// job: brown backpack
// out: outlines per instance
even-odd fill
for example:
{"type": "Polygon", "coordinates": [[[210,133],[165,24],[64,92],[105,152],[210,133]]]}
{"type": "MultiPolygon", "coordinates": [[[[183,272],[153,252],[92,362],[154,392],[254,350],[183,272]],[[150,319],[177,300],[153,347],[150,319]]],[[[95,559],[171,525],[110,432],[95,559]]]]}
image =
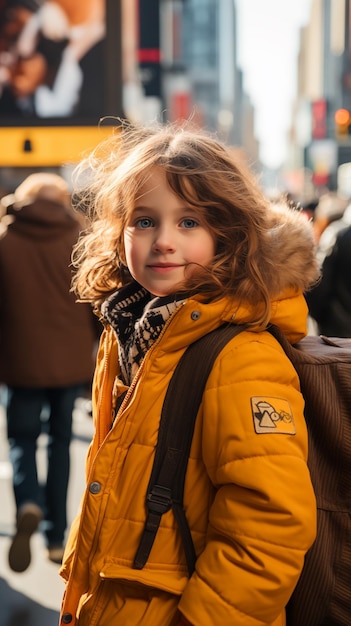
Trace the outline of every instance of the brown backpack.
{"type": "Polygon", "coordinates": [[[306,556],[303,571],[287,607],[287,626],[350,626],[351,622],[351,339],[307,336],[293,348],[278,329],[272,327],[271,332],[280,342],[299,375],[301,388],[305,401],[305,414],[309,437],[309,455],[308,462],[317,502],[317,538],[306,556]]]}
{"type": "MultiPolygon", "coordinates": [[[[278,327],[270,326],[268,330],[280,343],[298,373],[305,402],[305,414],[309,438],[309,467],[317,501],[317,538],[306,556],[303,571],[287,607],[287,626],[350,626],[351,622],[351,339],[331,338],[308,336],[292,347],[278,327]]],[[[227,325],[213,331],[190,346],[181,359],[170,382],[163,407],[155,458],[146,499],[147,517],[145,527],[135,559],[134,568],[141,569],[145,564],[153,544],[162,514],[172,508],[180,529],[190,576],[194,569],[196,557],[183,506],[183,491],[187,463],[196,416],[206,381],[216,357],[227,342],[246,327],[227,325]]]]}

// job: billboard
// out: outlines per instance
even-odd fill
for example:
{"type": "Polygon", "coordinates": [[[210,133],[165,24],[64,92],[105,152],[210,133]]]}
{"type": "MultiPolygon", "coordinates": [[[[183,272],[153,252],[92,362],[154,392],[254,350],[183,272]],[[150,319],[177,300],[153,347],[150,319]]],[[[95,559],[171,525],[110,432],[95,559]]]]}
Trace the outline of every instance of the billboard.
{"type": "MultiPolygon", "coordinates": [[[[70,124],[95,124],[102,115],[114,113],[107,110],[108,90],[106,68],[108,63],[107,54],[106,0],[4,0],[0,0],[0,125],[7,126],[11,125],[70,124]]],[[[113,40],[118,41],[118,35],[115,31],[113,40]]]]}
{"type": "Polygon", "coordinates": [[[121,93],[121,0],[0,0],[0,166],[53,165],[78,159],[82,150],[88,149],[100,140],[116,122],[105,122],[103,129],[98,128],[99,120],[107,116],[122,116],[121,93]]]}

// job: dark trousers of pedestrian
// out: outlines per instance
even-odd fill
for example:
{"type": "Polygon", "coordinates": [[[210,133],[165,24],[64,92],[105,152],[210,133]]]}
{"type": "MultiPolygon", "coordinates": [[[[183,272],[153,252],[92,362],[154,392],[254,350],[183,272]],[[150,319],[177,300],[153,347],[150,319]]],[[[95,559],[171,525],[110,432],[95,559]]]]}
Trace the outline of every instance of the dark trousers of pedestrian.
{"type": "Polygon", "coordinates": [[[17,511],[24,504],[29,502],[37,504],[43,511],[45,523],[44,530],[47,545],[63,545],[67,522],[67,496],[70,468],[70,445],[72,434],[72,417],[75,401],[83,387],[75,385],[70,387],[41,389],[37,388],[9,388],[7,412],[7,429],[10,459],[13,469],[13,487],[17,511]],[[37,463],[37,446],[40,433],[47,431],[47,471],[45,485],[39,485],[37,463]],[[47,421],[42,419],[47,411],[47,421]]]}

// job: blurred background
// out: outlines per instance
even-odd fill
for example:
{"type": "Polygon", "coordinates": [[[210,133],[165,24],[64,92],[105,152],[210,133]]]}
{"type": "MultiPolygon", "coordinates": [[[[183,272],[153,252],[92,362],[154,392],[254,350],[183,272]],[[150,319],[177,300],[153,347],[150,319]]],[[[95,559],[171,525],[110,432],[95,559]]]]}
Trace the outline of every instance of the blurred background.
{"type": "Polygon", "coordinates": [[[56,171],[69,180],[72,168],[85,150],[95,146],[116,124],[114,117],[119,116],[146,123],[154,118],[173,121],[191,119],[192,123],[216,132],[259,174],[263,187],[271,194],[288,193],[305,203],[329,189],[350,196],[351,142],[350,138],[351,72],[350,0],[296,0],[292,4],[275,0],[77,0],[73,3],[63,0],[0,0],[0,187],[7,193],[35,169],[56,171]]]}
{"type": "MultiPolygon", "coordinates": [[[[0,198],[12,193],[25,178],[34,172],[53,172],[63,177],[70,186],[72,172],[81,157],[119,127],[118,118],[127,118],[132,122],[150,123],[155,119],[182,123],[187,120],[214,133],[232,149],[235,156],[254,171],[267,195],[274,199],[285,193],[313,218],[317,242],[328,225],[345,225],[346,206],[351,204],[351,16],[350,0],[183,0],[0,0],[0,198]]],[[[7,554],[14,528],[15,512],[5,422],[6,388],[0,385],[0,490],[2,497],[0,516],[0,626],[52,626],[57,623],[63,587],[55,565],[47,560],[41,534],[33,536],[33,564],[21,575],[9,570],[7,554]]],[[[68,499],[69,523],[74,518],[83,489],[85,458],[92,432],[89,398],[81,398],[73,415],[72,463],[68,499]]],[[[45,446],[48,436],[43,431],[38,446],[39,469],[44,477],[46,470],[45,446]]]]}

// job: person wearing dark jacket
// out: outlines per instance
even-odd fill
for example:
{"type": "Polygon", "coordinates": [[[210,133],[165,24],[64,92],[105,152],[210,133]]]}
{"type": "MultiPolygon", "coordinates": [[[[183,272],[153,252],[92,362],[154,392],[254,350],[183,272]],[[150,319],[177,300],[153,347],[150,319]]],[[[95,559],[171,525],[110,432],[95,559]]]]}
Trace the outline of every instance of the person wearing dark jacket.
{"type": "Polygon", "coordinates": [[[1,201],[6,212],[2,218],[0,242],[0,382],[8,388],[7,425],[10,458],[13,468],[13,485],[16,508],[16,529],[9,551],[9,564],[12,570],[19,572],[27,570],[31,560],[30,538],[42,522],[49,558],[55,562],[61,562],[67,524],[66,502],[70,468],[70,445],[72,429],[72,414],[76,399],[92,380],[97,332],[91,305],[76,302],[76,298],[70,290],[72,274],[70,265],[72,248],[78,238],[82,225],[71,209],[68,185],[62,177],[49,173],[35,173],[26,178],[13,194],[4,197],[1,201]],[[43,418],[47,417],[47,474],[44,488],[39,484],[36,460],[37,440],[43,429],[43,418]]]}
{"type": "Polygon", "coordinates": [[[351,275],[350,271],[351,263],[351,204],[344,213],[343,218],[331,224],[323,234],[320,243],[320,255],[322,271],[321,279],[315,287],[305,295],[309,309],[310,316],[314,319],[317,324],[318,333],[328,336],[351,337],[351,275]]]}

